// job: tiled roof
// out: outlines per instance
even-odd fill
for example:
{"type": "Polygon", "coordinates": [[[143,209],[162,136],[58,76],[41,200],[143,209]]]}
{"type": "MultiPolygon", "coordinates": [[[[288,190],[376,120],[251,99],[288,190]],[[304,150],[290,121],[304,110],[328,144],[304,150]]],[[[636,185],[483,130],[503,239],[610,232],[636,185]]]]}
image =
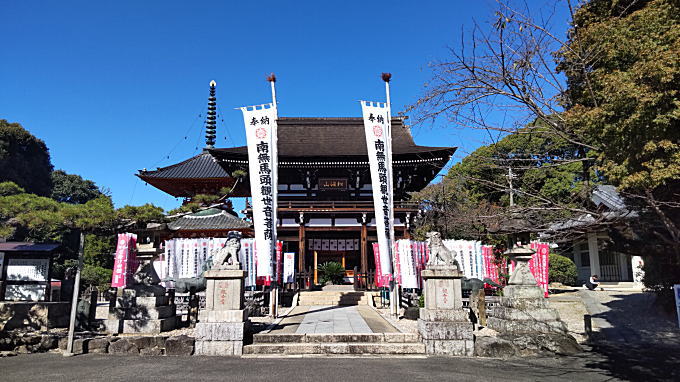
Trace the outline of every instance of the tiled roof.
{"type": "Polygon", "coordinates": [[[168,228],[173,231],[180,230],[217,230],[240,229],[249,228],[251,225],[244,221],[222,209],[215,208],[211,208],[184,216],[168,224],[168,228]]]}
{"type": "MultiPolygon", "coordinates": [[[[283,117],[278,119],[278,153],[280,157],[314,157],[367,156],[367,147],[365,139],[363,118],[289,118],[283,117]]],[[[415,144],[408,127],[404,126],[402,118],[392,118],[392,133],[393,151],[394,155],[422,153],[452,148],[446,147],[435,147],[419,146],[415,144]]],[[[211,151],[247,155],[247,146],[217,149],[211,151]]]]}
{"type": "Polygon", "coordinates": [[[55,250],[61,246],[58,244],[46,244],[26,242],[0,242],[0,252],[51,252],[55,250]]]}
{"type": "Polygon", "coordinates": [[[139,177],[158,178],[224,178],[230,176],[213,158],[208,152],[205,152],[176,164],[150,171],[140,171],[139,177]]]}

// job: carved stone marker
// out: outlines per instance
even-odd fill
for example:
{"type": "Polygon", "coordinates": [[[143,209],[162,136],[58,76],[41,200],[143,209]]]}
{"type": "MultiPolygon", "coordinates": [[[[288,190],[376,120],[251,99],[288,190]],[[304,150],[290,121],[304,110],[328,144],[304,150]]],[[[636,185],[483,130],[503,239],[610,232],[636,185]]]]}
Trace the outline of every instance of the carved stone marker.
{"type": "MultiPolygon", "coordinates": [[[[207,282],[206,295],[206,308],[199,313],[199,321],[196,325],[196,342],[195,354],[202,355],[226,356],[231,355],[238,356],[242,355],[244,335],[249,324],[244,306],[244,282],[247,272],[239,269],[213,269],[204,273],[207,282]]],[[[233,268],[238,268],[238,265],[232,265],[233,268]]]]}
{"type": "Polygon", "coordinates": [[[473,335],[473,327],[462,307],[462,299],[461,280],[463,276],[455,265],[431,265],[421,272],[422,277],[425,283],[425,306],[420,311],[420,318],[418,322],[418,330],[426,346],[426,354],[441,355],[452,355],[467,356],[472,355],[474,350],[473,335]]]}

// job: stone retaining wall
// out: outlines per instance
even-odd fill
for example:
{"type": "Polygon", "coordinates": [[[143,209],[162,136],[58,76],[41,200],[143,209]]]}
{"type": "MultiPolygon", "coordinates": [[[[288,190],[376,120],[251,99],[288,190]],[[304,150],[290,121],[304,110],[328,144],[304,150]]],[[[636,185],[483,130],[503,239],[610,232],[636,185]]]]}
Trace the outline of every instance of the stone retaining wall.
{"type": "MultiPolygon", "coordinates": [[[[195,339],[186,335],[170,336],[94,336],[86,338],[75,338],[73,352],[77,354],[95,353],[118,354],[156,355],[193,355],[195,350],[195,339]]],[[[57,349],[64,351],[67,345],[67,331],[49,332],[30,332],[18,331],[0,331],[0,353],[7,355],[45,352],[57,349]]]]}
{"type": "MultiPolygon", "coordinates": [[[[194,354],[195,342],[194,338],[184,335],[177,336],[131,336],[127,337],[110,336],[79,339],[74,340],[73,352],[77,354],[96,353],[138,355],[151,355],[158,356],[162,355],[175,356],[186,356],[194,354]]],[[[59,340],[59,347],[62,351],[66,349],[66,339],[59,340]]]]}

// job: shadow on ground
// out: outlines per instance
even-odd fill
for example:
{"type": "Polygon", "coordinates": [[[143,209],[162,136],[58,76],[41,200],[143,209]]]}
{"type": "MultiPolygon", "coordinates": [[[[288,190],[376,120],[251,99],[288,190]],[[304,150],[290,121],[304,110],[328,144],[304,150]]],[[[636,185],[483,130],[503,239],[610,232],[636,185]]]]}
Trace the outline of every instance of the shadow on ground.
{"type": "Polygon", "coordinates": [[[614,293],[607,295],[589,295],[585,297],[602,300],[591,316],[595,319],[605,320],[597,335],[593,337],[592,352],[600,356],[586,363],[586,367],[597,369],[607,369],[617,378],[639,381],[680,381],[680,334],[675,317],[659,307],[654,294],[648,293],[614,293]]]}

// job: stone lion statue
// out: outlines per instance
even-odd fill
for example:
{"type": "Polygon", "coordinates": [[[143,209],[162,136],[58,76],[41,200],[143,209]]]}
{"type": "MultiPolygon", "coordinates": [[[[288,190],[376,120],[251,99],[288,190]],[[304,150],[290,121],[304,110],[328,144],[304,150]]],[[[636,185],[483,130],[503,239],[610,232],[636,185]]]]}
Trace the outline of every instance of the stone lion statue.
{"type": "Polygon", "coordinates": [[[439,232],[428,232],[426,235],[430,253],[427,265],[428,267],[433,266],[445,265],[458,266],[458,264],[454,257],[454,252],[445,247],[442,240],[439,232]]]}
{"type": "Polygon", "coordinates": [[[240,269],[240,264],[238,260],[238,256],[241,246],[240,242],[241,238],[241,233],[237,231],[230,231],[228,234],[227,241],[224,247],[219,250],[212,258],[212,269],[240,269]]]}

